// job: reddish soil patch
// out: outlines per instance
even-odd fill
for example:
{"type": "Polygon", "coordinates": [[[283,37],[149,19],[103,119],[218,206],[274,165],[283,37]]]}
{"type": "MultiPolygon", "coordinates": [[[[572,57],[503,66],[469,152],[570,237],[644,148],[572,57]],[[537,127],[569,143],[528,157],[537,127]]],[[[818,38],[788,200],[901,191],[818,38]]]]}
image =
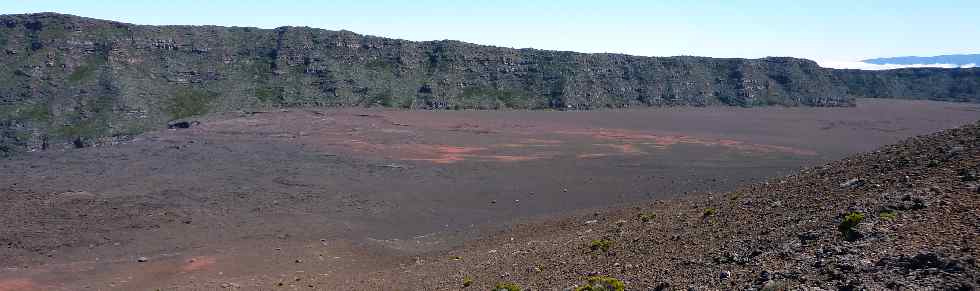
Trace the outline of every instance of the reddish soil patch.
{"type": "Polygon", "coordinates": [[[28,279],[0,279],[0,291],[24,291],[41,290],[45,290],[32,281],[28,279]]]}
{"type": "Polygon", "coordinates": [[[618,150],[619,151],[624,154],[645,154],[645,152],[639,150],[632,144],[605,144],[605,146],[608,146],[618,150]]]}
{"type": "Polygon", "coordinates": [[[200,256],[198,257],[194,257],[188,260],[186,264],[181,267],[181,271],[186,272],[191,272],[201,270],[209,267],[217,263],[217,258],[210,256],[200,256]]]}

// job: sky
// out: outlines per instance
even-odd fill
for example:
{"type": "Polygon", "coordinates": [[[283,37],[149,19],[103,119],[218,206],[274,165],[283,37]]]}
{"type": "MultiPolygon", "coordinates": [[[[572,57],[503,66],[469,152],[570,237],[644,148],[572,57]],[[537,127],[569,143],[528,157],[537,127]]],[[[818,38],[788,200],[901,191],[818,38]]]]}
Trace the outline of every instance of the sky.
{"type": "Polygon", "coordinates": [[[383,1],[216,0],[210,1],[172,0],[124,0],[112,1],[82,0],[1,0],[0,14],[54,12],[140,24],[164,25],[173,24],[239,26],[270,28],[282,26],[306,26],[334,30],[350,30],[358,33],[419,41],[449,39],[504,47],[618,53],[648,56],[694,55],[699,56],[756,58],[770,56],[789,56],[813,59],[821,63],[841,66],[867,58],[902,56],[926,56],[980,52],[980,0],[951,1],[914,1],[899,0],[873,1],[850,0],[794,1],[656,1],[574,0],[552,1],[513,0],[486,1],[482,0],[459,1],[437,0],[383,1]]]}

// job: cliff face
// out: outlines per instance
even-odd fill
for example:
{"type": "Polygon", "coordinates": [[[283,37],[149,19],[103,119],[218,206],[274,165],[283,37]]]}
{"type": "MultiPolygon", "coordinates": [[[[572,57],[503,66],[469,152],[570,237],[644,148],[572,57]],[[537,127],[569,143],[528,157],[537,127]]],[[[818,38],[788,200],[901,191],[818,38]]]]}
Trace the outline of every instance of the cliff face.
{"type": "MultiPolygon", "coordinates": [[[[142,26],[51,13],[0,16],[0,153],[23,149],[42,149],[51,144],[73,141],[77,146],[103,142],[163,125],[166,121],[209,112],[268,106],[380,106],[435,109],[479,108],[586,109],[640,105],[727,105],[852,106],[854,101],[846,85],[854,84],[851,93],[888,95],[892,91],[860,87],[873,83],[901,82],[908,76],[882,77],[874,73],[845,74],[847,82],[840,82],[840,75],[809,60],[789,58],[721,59],[698,57],[649,57],[501,48],[450,41],[415,42],[360,35],[351,32],[289,27],[274,29],[204,26],[142,26]]],[[[963,100],[979,100],[975,80],[968,84],[954,78],[946,84],[918,83],[894,86],[947,86],[943,89],[923,90],[923,98],[945,98],[949,90],[968,90],[963,100]]],[[[927,74],[952,74],[943,70],[923,70],[927,74]]]]}
{"type": "Polygon", "coordinates": [[[880,98],[915,99],[920,99],[961,102],[980,102],[980,68],[958,69],[914,68],[908,68],[884,71],[835,70],[834,74],[853,96],[880,98]]]}

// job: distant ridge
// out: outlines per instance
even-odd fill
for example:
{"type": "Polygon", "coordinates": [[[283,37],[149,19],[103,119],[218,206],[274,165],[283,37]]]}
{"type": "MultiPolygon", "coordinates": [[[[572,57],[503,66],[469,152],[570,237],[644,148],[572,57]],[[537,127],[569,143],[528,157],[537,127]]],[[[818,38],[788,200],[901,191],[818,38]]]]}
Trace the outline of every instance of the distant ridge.
{"type": "Polygon", "coordinates": [[[861,61],[865,63],[883,65],[891,64],[906,65],[929,64],[947,64],[959,66],[976,65],[980,64],[980,54],[955,54],[951,55],[943,55],[927,57],[911,56],[880,58],[876,58],[861,61]]]}
{"type": "Polygon", "coordinates": [[[89,146],[121,140],[144,131],[164,127],[168,121],[214,112],[298,106],[364,107],[377,106],[417,109],[535,109],[580,110],[642,106],[853,106],[855,97],[923,99],[980,103],[980,69],[941,69],[929,68],[880,71],[838,70],[824,68],[810,60],[787,57],[752,59],[696,57],[653,57],[494,47],[449,40],[416,42],[305,27],[253,28],[246,27],[137,25],[54,13],[0,15],[0,156],[23,150],[40,150],[57,145],[89,146]]]}

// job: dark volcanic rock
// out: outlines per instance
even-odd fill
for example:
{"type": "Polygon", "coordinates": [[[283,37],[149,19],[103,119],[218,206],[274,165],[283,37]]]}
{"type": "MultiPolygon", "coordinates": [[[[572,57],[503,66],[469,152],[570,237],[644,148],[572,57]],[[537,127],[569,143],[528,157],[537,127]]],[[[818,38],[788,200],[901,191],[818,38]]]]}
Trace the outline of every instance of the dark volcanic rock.
{"type": "Polygon", "coordinates": [[[166,121],[207,113],[265,106],[379,106],[432,109],[554,108],[559,109],[619,108],[632,106],[711,105],[757,106],[766,105],[853,106],[855,96],[884,97],[898,96],[929,99],[979,101],[977,70],[917,69],[913,71],[875,72],[836,71],[819,67],[814,61],[793,58],[725,59],[698,57],[643,57],[615,54],[593,54],[484,46],[454,41],[416,42],[361,35],[346,31],[332,31],[302,27],[267,29],[207,26],[143,26],[49,13],[0,16],[0,46],[6,52],[0,56],[0,141],[3,153],[30,146],[24,138],[34,133],[61,144],[80,137],[99,138],[157,128],[166,121]]]}
{"type": "Polygon", "coordinates": [[[186,129],[196,125],[201,124],[197,121],[172,121],[167,124],[168,129],[186,129]]]}

